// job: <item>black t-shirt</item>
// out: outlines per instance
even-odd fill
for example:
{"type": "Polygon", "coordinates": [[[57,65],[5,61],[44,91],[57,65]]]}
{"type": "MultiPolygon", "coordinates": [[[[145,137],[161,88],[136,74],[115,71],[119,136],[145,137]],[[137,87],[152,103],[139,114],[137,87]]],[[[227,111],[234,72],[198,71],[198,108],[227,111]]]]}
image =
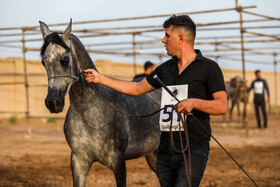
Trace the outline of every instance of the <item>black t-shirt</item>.
{"type": "Polygon", "coordinates": [[[147,75],[144,73],[140,74],[135,75],[133,79],[146,77],[147,75]]]}
{"type": "MultiPolygon", "coordinates": [[[[154,70],[154,72],[146,77],[149,84],[155,88],[159,88],[162,86],[152,77],[156,74],[166,85],[181,85],[188,84],[188,98],[197,98],[207,100],[213,100],[212,94],[219,91],[225,90],[225,87],[223,75],[217,63],[213,61],[202,56],[201,52],[198,50],[194,50],[197,54],[196,59],[183,70],[180,75],[176,59],[171,59],[162,64],[154,70]]],[[[187,122],[190,142],[191,148],[197,146],[201,145],[209,148],[209,142],[211,135],[202,128],[195,120],[192,116],[187,116],[187,122]]],[[[175,152],[171,147],[170,138],[170,132],[162,132],[161,139],[159,147],[159,151],[168,152],[175,152]]],[[[192,113],[211,133],[210,123],[210,119],[209,114],[193,109],[192,113]]],[[[179,132],[173,132],[175,144],[176,148],[180,149],[180,145],[179,132]]],[[[184,132],[182,133],[184,140],[185,140],[184,132]]]]}
{"type": "Polygon", "coordinates": [[[139,74],[135,75],[132,81],[137,82],[139,82],[144,79],[147,75],[144,73],[143,74],[139,74]]]}

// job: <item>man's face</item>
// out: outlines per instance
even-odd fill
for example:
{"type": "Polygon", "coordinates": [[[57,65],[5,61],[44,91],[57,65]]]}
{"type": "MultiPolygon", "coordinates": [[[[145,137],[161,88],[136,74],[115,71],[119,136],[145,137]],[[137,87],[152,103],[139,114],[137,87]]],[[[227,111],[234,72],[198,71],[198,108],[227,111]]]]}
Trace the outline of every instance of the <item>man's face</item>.
{"type": "Polygon", "coordinates": [[[261,72],[259,72],[256,74],[256,78],[259,79],[261,78],[261,72]]]}
{"type": "Polygon", "coordinates": [[[152,73],[154,69],[154,67],[152,66],[148,68],[147,68],[145,72],[146,75],[148,75],[152,73]]]}
{"type": "Polygon", "coordinates": [[[179,34],[176,32],[172,31],[173,26],[169,26],[171,27],[166,28],[165,33],[165,35],[163,39],[162,38],[162,42],[166,45],[163,46],[166,48],[167,52],[168,55],[173,56],[177,56],[178,47],[179,41],[179,34]]]}

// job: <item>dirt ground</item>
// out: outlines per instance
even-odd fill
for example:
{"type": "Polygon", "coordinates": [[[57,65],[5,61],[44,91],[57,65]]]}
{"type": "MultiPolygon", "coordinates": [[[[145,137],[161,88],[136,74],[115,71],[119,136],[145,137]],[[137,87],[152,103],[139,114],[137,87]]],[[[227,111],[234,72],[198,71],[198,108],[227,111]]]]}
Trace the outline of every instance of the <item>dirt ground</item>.
{"type": "MultiPolygon", "coordinates": [[[[56,187],[72,186],[72,180],[70,164],[70,150],[65,140],[63,132],[63,121],[60,120],[53,123],[48,123],[44,120],[32,119],[28,122],[24,119],[20,119],[16,124],[11,124],[8,119],[0,119],[0,130],[1,134],[0,139],[0,186],[52,186],[56,187]]],[[[224,123],[221,117],[212,119],[212,126],[213,134],[220,142],[233,156],[255,181],[260,186],[280,186],[280,138],[279,115],[269,115],[269,128],[260,130],[255,128],[255,120],[252,113],[248,119],[249,133],[246,139],[246,131],[238,120],[230,123],[224,123]]],[[[202,187],[212,187],[221,186],[225,187],[254,186],[254,185],[229,157],[215,142],[211,141],[211,149],[208,164],[203,178],[201,184],[202,187]]],[[[141,158],[133,160],[127,161],[127,182],[128,186],[151,186],[155,187],[159,185],[156,175],[149,169],[144,159],[141,158]]],[[[108,186],[116,186],[113,174],[109,169],[98,163],[94,163],[87,177],[87,186],[95,186],[99,187],[108,186]]]]}

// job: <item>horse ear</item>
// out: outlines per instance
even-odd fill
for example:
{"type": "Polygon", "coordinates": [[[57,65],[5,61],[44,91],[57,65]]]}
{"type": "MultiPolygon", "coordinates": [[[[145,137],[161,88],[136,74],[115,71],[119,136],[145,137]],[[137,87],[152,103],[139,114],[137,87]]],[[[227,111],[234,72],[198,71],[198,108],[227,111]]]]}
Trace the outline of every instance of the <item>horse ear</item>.
{"type": "Polygon", "coordinates": [[[62,36],[63,39],[66,44],[69,44],[69,39],[71,32],[72,23],[72,19],[71,17],[70,22],[68,26],[64,32],[62,36]]]}
{"type": "Polygon", "coordinates": [[[40,21],[39,20],[40,25],[40,29],[43,37],[45,40],[46,36],[48,36],[50,33],[51,35],[51,32],[48,27],[44,22],[40,21]]]}

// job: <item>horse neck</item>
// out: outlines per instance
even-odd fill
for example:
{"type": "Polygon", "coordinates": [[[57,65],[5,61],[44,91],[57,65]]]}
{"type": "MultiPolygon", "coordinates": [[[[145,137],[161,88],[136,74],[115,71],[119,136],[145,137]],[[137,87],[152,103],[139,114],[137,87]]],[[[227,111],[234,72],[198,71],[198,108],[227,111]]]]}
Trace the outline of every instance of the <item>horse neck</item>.
{"type": "MultiPolygon", "coordinates": [[[[89,84],[85,81],[83,77],[81,76],[79,80],[79,81],[72,85],[69,93],[70,99],[70,104],[78,104],[90,102],[93,103],[100,102],[100,100],[89,84]]],[[[73,57],[74,57],[77,64],[77,72],[83,73],[82,72],[86,69],[94,69],[98,71],[96,67],[90,57],[84,46],[76,36],[72,35],[71,36],[71,40],[73,52],[73,57]]],[[[110,92],[108,88],[102,85],[93,85],[99,93],[108,93],[110,92]]]]}
{"type": "MultiPolygon", "coordinates": [[[[100,102],[100,100],[92,88],[92,86],[94,86],[96,90],[100,93],[103,93],[108,91],[108,88],[107,88],[102,85],[98,84],[94,85],[91,85],[84,80],[82,80],[83,78],[80,79],[80,80],[72,85],[69,93],[70,101],[70,105],[80,105],[84,103],[96,103],[93,105],[98,106],[100,106],[100,104],[95,104],[100,102]]],[[[103,104],[102,102],[101,104],[103,104]]]]}
{"type": "Polygon", "coordinates": [[[84,46],[81,42],[76,36],[72,35],[71,36],[71,40],[73,53],[73,57],[74,57],[77,64],[78,72],[83,72],[83,70],[88,69],[93,69],[97,70],[97,69],[94,64],[89,55],[84,46]]]}

